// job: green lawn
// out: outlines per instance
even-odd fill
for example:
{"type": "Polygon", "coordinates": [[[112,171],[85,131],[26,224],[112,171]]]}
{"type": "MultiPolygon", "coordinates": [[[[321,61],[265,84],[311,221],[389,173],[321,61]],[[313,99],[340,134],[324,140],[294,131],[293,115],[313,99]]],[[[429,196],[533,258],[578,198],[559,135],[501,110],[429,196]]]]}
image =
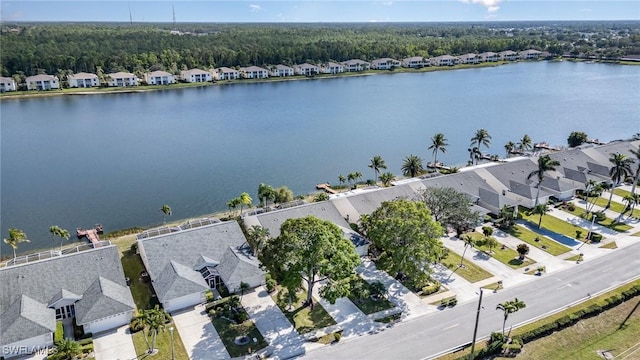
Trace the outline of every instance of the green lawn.
{"type": "MultiPolygon", "coordinates": [[[[461,276],[469,282],[473,283],[492,277],[493,275],[475,264],[468,260],[464,260],[463,267],[458,267],[462,260],[461,256],[449,249],[447,257],[443,259],[442,258],[441,263],[448,268],[455,271],[456,274],[461,276]]],[[[473,249],[467,249],[467,252],[464,257],[472,256],[473,249]]]]}
{"type": "MultiPolygon", "coordinates": [[[[580,230],[585,235],[588,230],[582,228],[550,215],[545,214],[542,219],[541,226],[556,233],[563,234],[571,238],[576,239],[576,230],[580,230]]],[[[528,221],[537,226],[539,221],[539,215],[528,215],[528,210],[521,207],[519,212],[523,219],[528,221]]]]}
{"type": "Polygon", "coordinates": [[[277,293],[272,296],[279,307],[292,324],[297,331],[301,334],[336,324],[334,320],[318,302],[315,302],[313,311],[308,307],[303,307],[302,304],[306,298],[306,292],[303,288],[292,296],[291,301],[293,307],[292,311],[288,311],[289,301],[288,291],[282,287],[278,287],[277,293]]]}
{"type": "Polygon", "coordinates": [[[254,323],[250,319],[240,324],[234,324],[222,318],[213,318],[212,322],[227,350],[232,358],[237,357],[245,356],[251,353],[264,348],[268,345],[254,323]],[[258,339],[257,344],[252,341],[245,345],[237,345],[233,342],[237,336],[247,336],[251,339],[258,339]]]}
{"type": "MultiPolygon", "coordinates": [[[[140,275],[142,271],[146,271],[140,256],[130,249],[124,252],[121,260],[125,276],[129,278],[131,283],[130,288],[135,304],[139,310],[150,309],[159,304],[157,297],[153,296],[154,292],[151,286],[150,282],[144,283],[140,275]]],[[[146,278],[148,281],[149,277],[146,278]]]]}
{"type": "Polygon", "coordinates": [[[534,263],[534,261],[530,259],[525,257],[523,261],[519,260],[519,254],[516,250],[506,247],[502,250],[500,246],[493,248],[490,252],[488,247],[484,246],[476,246],[476,248],[484,252],[493,258],[515,269],[527,266],[534,263]]]}
{"type": "Polygon", "coordinates": [[[512,236],[516,237],[530,245],[545,251],[552,255],[556,256],[567,252],[571,250],[571,249],[557,242],[546,237],[536,233],[524,227],[519,225],[515,225],[507,232],[512,236]],[[535,241],[536,237],[540,241],[535,241]]]}
{"type": "MultiPolygon", "coordinates": [[[[611,219],[607,217],[602,221],[596,223],[606,227],[619,232],[624,232],[633,228],[629,225],[625,224],[616,222],[615,219],[611,219]]],[[[576,206],[573,211],[572,211],[567,208],[562,207],[559,209],[575,216],[583,218],[591,221],[591,215],[587,218],[585,214],[585,210],[581,208],[576,206]]]]}
{"type": "Polygon", "coordinates": [[[622,197],[629,196],[627,195],[631,195],[631,192],[625,190],[620,188],[615,188],[613,191],[615,195],[622,197]]]}
{"type": "Polygon", "coordinates": [[[617,242],[613,241],[609,243],[601,246],[599,248],[615,249],[618,248],[616,243],[617,242]]]}
{"type": "MultiPolygon", "coordinates": [[[[146,359],[147,360],[172,360],[171,347],[171,338],[168,328],[174,326],[173,337],[175,360],[188,360],[189,358],[182,342],[179,334],[174,325],[171,324],[166,326],[165,331],[158,333],[156,341],[156,348],[158,351],[155,355],[150,355],[146,353],[148,346],[145,340],[145,334],[141,331],[132,334],[133,341],[138,360],[146,359]]],[[[149,343],[151,343],[151,336],[149,336],[149,343]]]]}
{"type": "MultiPolygon", "coordinates": [[[[612,201],[609,209],[616,212],[621,213],[626,209],[626,205],[613,201],[612,201]]],[[[605,208],[608,202],[608,197],[600,197],[596,199],[596,205],[605,208]]],[[[636,209],[634,209],[633,214],[632,216],[636,218],[640,218],[640,210],[636,209]]],[[[589,198],[590,201],[593,201],[593,198],[589,198]]],[[[628,214],[628,212],[624,214],[628,214]]]]}
{"type": "Polygon", "coordinates": [[[568,261],[578,261],[582,258],[581,257],[579,254],[565,259],[568,261]]]}
{"type": "MultiPolygon", "coordinates": [[[[385,298],[378,299],[374,300],[370,297],[362,298],[358,298],[350,294],[349,298],[363,313],[367,315],[379,312],[385,310],[393,308],[395,306],[390,301],[385,298]]],[[[361,282],[364,286],[370,287],[371,285],[359,276],[353,282],[361,282]]]]}

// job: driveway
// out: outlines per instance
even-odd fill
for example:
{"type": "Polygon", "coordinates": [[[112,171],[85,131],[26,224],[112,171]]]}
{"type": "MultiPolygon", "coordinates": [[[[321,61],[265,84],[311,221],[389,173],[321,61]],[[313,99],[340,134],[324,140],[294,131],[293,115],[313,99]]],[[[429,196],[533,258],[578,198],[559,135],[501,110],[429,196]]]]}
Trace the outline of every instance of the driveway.
{"type": "Polygon", "coordinates": [[[100,360],[130,360],[137,359],[137,355],[133,343],[132,337],[127,324],[117,329],[102,333],[94,337],[93,343],[94,345],[94,349],[95,359],[100,360]]]}
{"type": "Polygon", "coordinates": [[[172,315],[177,331],[178,331],[190,359],[194,360],[215,359],[229,359],[231,358],[209,318],[205,311],[204,305],[196,305],[198,306],[188,308],[172,315]]]}

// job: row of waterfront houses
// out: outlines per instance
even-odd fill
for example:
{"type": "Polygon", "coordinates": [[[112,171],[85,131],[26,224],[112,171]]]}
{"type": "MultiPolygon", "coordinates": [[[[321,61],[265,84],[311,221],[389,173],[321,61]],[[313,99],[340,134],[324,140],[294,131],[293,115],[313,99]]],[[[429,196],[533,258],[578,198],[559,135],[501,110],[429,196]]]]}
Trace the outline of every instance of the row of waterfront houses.
{"type": "MultiPolygon", "coordinates": [[[[420,68],[430,66],[452,66],[458,64],[477,64],[485,62],[528,60],[538,59],[549,54],[534,50],[526,50],[519,52],[509,50],[498,53],[488,52],[477,54],[473,53],[456,56],[444,55],[432,58],[428,58],[417,56],[398,60],[390,58],[384,58],[376,59],[370,62],[358,59],[353,59],[342,62],[329,62],[317,65],[306,63],[288,66],[282,64],[271,66],[265,68],[256,66],[242,67],[238,69],[223,67],[208,70],[194,69],[181,71],[178,76],[164,71],[155,71],[144,74],[141,80],[135,74],[124,72],[111,73],[104,76],[104,82],[111,87],[121,87],[138,86],[142,80],[149,85],[167,85],[180,81],[193,83],[200,82],[208,82],[216,80],[255,79],[261,79],[271,77],[284,77],[297,75],[306,76],[312,76],[320,74],[333,74],[371,70],[391,70],[398,67],[413,68],[420,68]]],[[[61,87],[60,79],[52,75],[43,74],[26,77],[25,82],[26,90],[46,90],[57,89],[61,87]]],[[[70,88],[84,88],[97,87],[103,84],[97,74],[81,72],[69,75],[66,80],[70,88]]],[[[0,77],[0,92],[16,91],[18,87],[16,81],[9,77],[0,77]]]]}
{"type": "MultiPolygon", "coordinates": [[[[135,313],[135,307],[116,247],[106,240],[94,246],[84,244],[85,250],[51,251],[19,257],[0,269],[0,356],[11,358],[32,350],[52,346],[57,320],[67,324],[74,323],[86,333],[100,333],[127,324],[135,313]]],[[[537,196],[542,204],[552,197],[563,200],[571,199],[577,189],[584,189],[588,181],[609,182],[610,158],[612,154],[628,154],[640,145],[638,140],[614,142],[600,146],[589,145],[550,154],[559,164],[555,170],[546,172],[540,186],[527,175],[538,168],[535,158],[516,158],[507,162],[472,168],[453,174],[422,179],[418,178],[398,182],[392,187],[331,195],[330,200],[294,206],[268,212],[254,211],[244,215],[243,224],[247,228],[257,225],[268,229],[271,236],[279,236],[281,224],[288,219],[312,215],[336,224],[362,257],[367,254],[368,240],[350,228],[350,223],[357,223],[362,215],[371,213],[384,202],[400,198],[415,199],[426,187],[451,187],[466,194],[477,212],[498,214],[504,206],[533,206],[537,196]]],[[[137,235],[137,247],[146,271],[140,276],[148,276],[159,301],[167,311],[174,312],[202,302],[206,291],[214,290],[223,284],[230,292],[237,292],[243,282],[253,288],[265,282],[265,274],[250,248],[240,225],[235,221],[222,221],[211,218],[189,221],[180,225],[148,230],[137,235]]]]}

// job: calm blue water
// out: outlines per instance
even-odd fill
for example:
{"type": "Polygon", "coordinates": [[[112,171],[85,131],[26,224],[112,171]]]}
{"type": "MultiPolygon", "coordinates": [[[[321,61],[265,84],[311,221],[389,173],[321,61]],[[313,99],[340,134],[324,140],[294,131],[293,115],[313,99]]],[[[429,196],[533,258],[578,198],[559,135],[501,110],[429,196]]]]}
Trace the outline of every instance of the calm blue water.
{"type": "MultiPolygon", "coordinates": [[[[570,131],[581,130],[604,141],[627,137],[640,131],[640,67],[562,62],[516,63],[499,67],[414,74],[410,73],[330,79],[220,86],[140,93],[11,100],[1,102],[1,233],[6,238],[10,227],[22,228],[32,241],[19,247],[23,251],[52,245],[48,227],[55,224],[70,230],[103,222],[106,231],[162,223],[161,204],[171,205],[175,220],[226,209],[226,202],[246,190],[255,198],[258,184],[287,185],[297,194],[312,192],[317,182],[337,182],[338,175],[358,171],[372,179],[373,171],[367,167],[370,158],[379,154],[386,160],[389,171],[399,174],[403,157],[413,153],[430,162],[429,138],[442,131],[449,140],[448,152],[437,157],[448,164],[465,164],[470,137],[482,126],[493,136],[490,152],[503,155],[505,142],[516,141],[526,133],[535,140],[564,145],[570,131]]],[[[4,255],[10,249],[1,243],[4,255]]]]}
{"type": "Polygon", "coordinates": [[[572,238],[562,234],[560,234],[544,228],[539,228],[535,225],[530,222],[526,221],[518,221],[518,224],[522,225],[532,231],[545,236],[549,238],[567,246],[573,246],[581,244],[581,243],[572,238]]]}

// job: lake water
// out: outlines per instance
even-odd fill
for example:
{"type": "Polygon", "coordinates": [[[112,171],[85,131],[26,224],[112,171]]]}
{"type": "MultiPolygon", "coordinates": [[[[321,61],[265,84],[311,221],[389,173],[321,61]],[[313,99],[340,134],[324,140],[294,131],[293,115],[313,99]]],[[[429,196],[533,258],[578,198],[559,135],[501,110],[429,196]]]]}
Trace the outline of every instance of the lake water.
{"type": "MultiPolygon", "coordinates": [[[[256,200],[257,186],[262,182],[276,186],[287,185],[297,194],[313,192],[316,182],[338,183],[338,175],[358,171],[373,179],[373,171],[367,167],[370,158],[379,154],[386,160],[388,170],[399,175],[403,157],[413,153],[430,162],[429,140],[436,132],[443,132],[449,141],[448,152],[438,158],[448,164],[465,164],[470,139],[478,128],[486,128],[493,137],[489,152],[504,155],[504,144],[528,134],[534,140],[564,145],[570,131],[581,130],[604,141],[629,137],[640,130],[640,67],[564,62],[513,63],[499,67],[425,73],[404,73],[357,77],[215,86],[140,93],[22,99],[1,101],[1,229],[3,239],[11,226],[24,230],[32,242],[20,244],[19,252],[53,245],[48,227],[56,224],[75,233],[75,228],[103,223],[106,232],[134,226],[148,226],[162,223],[161,205],[170,204],[176,219],[224,210],[228,200],[246,191],[256,200]]],[[[10,248],[2,243],[2,254],[9,254],[10,248]]]]}

